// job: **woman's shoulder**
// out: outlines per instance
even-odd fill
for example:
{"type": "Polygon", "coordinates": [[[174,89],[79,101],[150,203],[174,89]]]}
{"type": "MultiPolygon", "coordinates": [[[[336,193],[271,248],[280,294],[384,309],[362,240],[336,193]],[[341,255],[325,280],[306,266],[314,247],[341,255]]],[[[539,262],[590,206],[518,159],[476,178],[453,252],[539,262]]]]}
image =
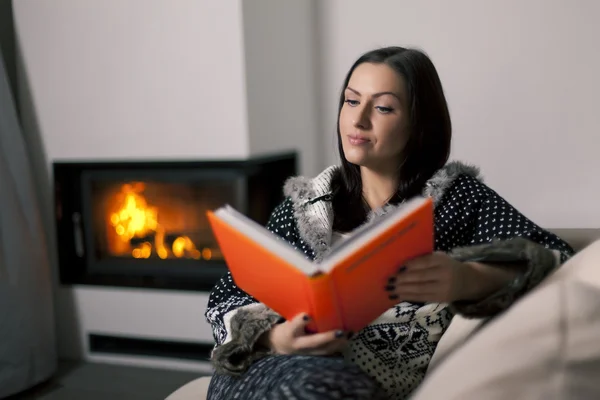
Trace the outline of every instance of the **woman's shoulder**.
{"type": "MultiPolygon", "coordinates": [[[[484,182],[483,176],[479,167],[462,161],[451,161],[435,172],[431,178],[427,181],[423,191],[424,196],[433,198],[435,204],[439,204],[452,193],[473,198],[487,197],[492,191],[484,182]]],[[[294,176],[287,179],[283,188],[284,201],[277,208],[281,210],[289,209],[296,205],[315,202],[332,195],[334,182],[341,171],[340,165],[331,165],[314,177],[301,176],[294,176]]]]}
{"type": "Polygon", "coordinates": [[[336,165],[332,165],[324,170],[315,177],[297,176],[289,177],[286,181],[283,187],[283,199],[273,210],[270,217],[270,222],[286,219],[294,217],[294,213],[295,209],[306,204],[315,203],[320,200],[327,200],[327,197],[332,195],[332,183],[340,167],[336,165]]]}
{"type": "Polygon", "coordinates": [[[341,168],[337,165],[332,165],[324,170],[315,177],[296,176],[288,178],[285,183],[283,189],[283,193],[287,201],[293,204],[298,203],[313,202],[319,199],[327,196],[331,196],[332,190],[332,184],[336,175],[341,168]]]}
{"type": "Polygon", "coordinates": [[[431,197],[436,205],[449,200],[456,197],[468,199],[477,199],[488,196],[491,190],[485,183],[480,168],[472,164],[465,163],[460,161],[451,161],[435,173],[427,182],[423,191],[423,195],[427,197],[431,197]]]}

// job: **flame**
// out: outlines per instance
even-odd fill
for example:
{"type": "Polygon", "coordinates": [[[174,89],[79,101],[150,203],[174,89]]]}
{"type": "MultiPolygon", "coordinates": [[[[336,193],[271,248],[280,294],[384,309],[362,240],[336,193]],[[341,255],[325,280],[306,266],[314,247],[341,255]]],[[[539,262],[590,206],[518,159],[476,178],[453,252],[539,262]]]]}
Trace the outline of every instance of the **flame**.
{"type": "Polygon", "coordinates": [[[123,184],[117,198],[118,204],[116,210],[109,215],[109,220],[119,238],[124,242],[129,243],[134,238],[154,237],[154,244],[145,241],[131,250],[132,257],[139,259],[146,259],[151,257],[153,250],[160,259],[165,259],[172,255],[178,258],[189,257],[195,259],[211,260],[213,252],[208,248],[198,250],[192,240],[187,236],[176,237],[170,249],[166,241],[166,232],[159,222],[159,209],[148,204],[143,194],[145,187],[144,183],[123,184]]]}
{"type": "Polygon", "coordinates": [[[144,197],[140,194],[145,188],[144,183],[134,185],[126,184],[122,186],[120,195],[124,196],[122,203],[121,208],[110,216],[110,220],[115,228],[116,232],[125,242],[135,237],[143,237],[157,230],[158,224],[157,220],[158,214],[158,210],[154,207],[148,206],[144,197]]]}

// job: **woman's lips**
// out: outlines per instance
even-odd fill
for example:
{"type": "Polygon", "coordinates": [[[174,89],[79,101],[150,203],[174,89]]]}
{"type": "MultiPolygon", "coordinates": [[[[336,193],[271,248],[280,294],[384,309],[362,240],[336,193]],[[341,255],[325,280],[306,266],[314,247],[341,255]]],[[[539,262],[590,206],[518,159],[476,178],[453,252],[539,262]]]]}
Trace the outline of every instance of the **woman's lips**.
{"type": "Polygon", "coordinates": [[[358,135],[349,135],[348,138],[350,144],[356,146],[363,145],[369,142],[369,140],[364,137],[362,137],[358,135]]]}

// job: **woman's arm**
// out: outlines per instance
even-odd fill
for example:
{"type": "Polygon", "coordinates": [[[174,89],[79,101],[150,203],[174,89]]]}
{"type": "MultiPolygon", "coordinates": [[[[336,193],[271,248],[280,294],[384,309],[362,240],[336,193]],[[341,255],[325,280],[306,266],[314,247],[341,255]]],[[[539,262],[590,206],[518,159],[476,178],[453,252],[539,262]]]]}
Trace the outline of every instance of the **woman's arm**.
{"type": "Polygon", "coordinates": [[[506,309],[518,299],[537,285],[573,254],[571,247],[555,235],[538,226],[518,211],[495,192],[473,176],[463,174],[458,176],[436,202],[435,217],[436,230],[435,243],[437,252],[409,261],[396,275],[391,277],[386,287],[391,299],[427,303],[450,303],[451,311],[467,317],[491,317],[506,309]]]}
{"type": "MultiPolygon", "coordinates": [[[[525,262],[493,263],[488,264],[474,261],[460,261],[446,253],[438,251],[431,254],[419,257],[408,261],[395,277],[391,278],[386,288],[390,293],[392,299],[406,300],[414,302],[425,303],[432,302],[458,304],[464,303],[475,304],[502,291],[513,283],[519,280],[527,270],[525,262]]],[[[472,247],[468,249],[477,251],[477,247],[472,247]]]]}
{"type": "Polygon", "coordinates": [[[397,275],[391,278],[387,288],[392,299],[420,302],[449,302],[451,311],[467,317],[491,317],[506,309],[515,301],[537,285],[573,253],[569,245],[556,236],[544,230],[525,217],[495,192],[472,176],[460,175],[436,205],[436,253],[409,261],[397,275]]]}
{"type": "Polygon", "coordinates": [[[452,303],[453,310],[468,317],[481,317],[492,316],[506,309],[515,301],[537,285],[572,255],[573,251],[569,245],[555,235],[541,228],[522,214],[494,191],[482,183],[471,178],[458,178],[463,180],[451,190],[451,196],[464,195],[465,191],[485,193],[477,205],[469,210],[468,228],[462,238],[449,253],[453,259],[467,263],[471,270],[469,282],[466,286],[467,298],[452,303]]]}
{"type": "Polygon", "coordinates": [[[521,274],[523,273],[523,266],[513,265],[509,264],[505,265],[497,264],[485,264],[477,262],[466,262],[465,267],[469,270],[466,275],[466,280],[463,292],[459,300],[464,301],[477,301],[483,299],[500,290],[511,282],[521,274]]]}
{"type": "Polygon", "coordinates": [[[535,287],[544,279],[561,265],[569,256],[569,251],[562,251],[524,237],[518,236],[508,239],[496,238],[492,242],[453,249],[450,255],[453,259],[469,266],[470,273],[465,274],[467,283],[465,292],[471,294],[451,303],[453,311],[467,317],[488,317],[493,316],[509,307],[517,300],[535,287]]]}
{"type": "MultiPolygon", "coordinates": [[[[229,271],[216,285],[210,294],[205,316],[212,329],[215,345],[211,357],[213,364],[218,372],[233,374],[241,373],[257,358],[264,356],[269,350],[257,345],[259,338],[280,320],[280,316],[262,304],[236,286],[229,271]]],[[[291,214],[291,202],[287,199],[272,212],[266,227],[270,231],[276,234],[293,245],[297,240],[297,229],[295,224],[283,224],[279,222],[283,219],[287,220],[291,214]]],[[[249,261],[249,267],[253,267],[249,261]]]]}

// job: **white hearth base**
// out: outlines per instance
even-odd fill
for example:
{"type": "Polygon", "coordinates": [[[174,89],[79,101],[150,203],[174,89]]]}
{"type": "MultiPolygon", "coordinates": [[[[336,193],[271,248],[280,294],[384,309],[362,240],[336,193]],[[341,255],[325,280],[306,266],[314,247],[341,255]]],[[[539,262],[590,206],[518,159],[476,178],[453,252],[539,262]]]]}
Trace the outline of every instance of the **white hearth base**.
{"type": "Polygon", "coordinates": [[[212,331],[204,318],[209,293],[195,292],[99,287],[77,285],[72,287],[60,287],[57,299],[57,315],[61,320],[58,325],[60,331],[58,335],[60,355],[64,358],[84,359],[89,361],[108,362],[132,365],[173,368],[207,372],[210,368],[208,362],[195,361],[148,356],[136,356],[90,352],[88,340],[90,334],[101,334],[119,337],[203,343],[213,345],[212,331]]]}
{"type": "Polygon", "coordinates": [[[89,362],[123,365],[140,367],[157,368],[172,370],[196,372],[202,375],[212,374],[213,370],[211,364],[208,362],[198,362],[167,359],[150,357],[111,355],[88,355],[85,360],[89,362]]]}

